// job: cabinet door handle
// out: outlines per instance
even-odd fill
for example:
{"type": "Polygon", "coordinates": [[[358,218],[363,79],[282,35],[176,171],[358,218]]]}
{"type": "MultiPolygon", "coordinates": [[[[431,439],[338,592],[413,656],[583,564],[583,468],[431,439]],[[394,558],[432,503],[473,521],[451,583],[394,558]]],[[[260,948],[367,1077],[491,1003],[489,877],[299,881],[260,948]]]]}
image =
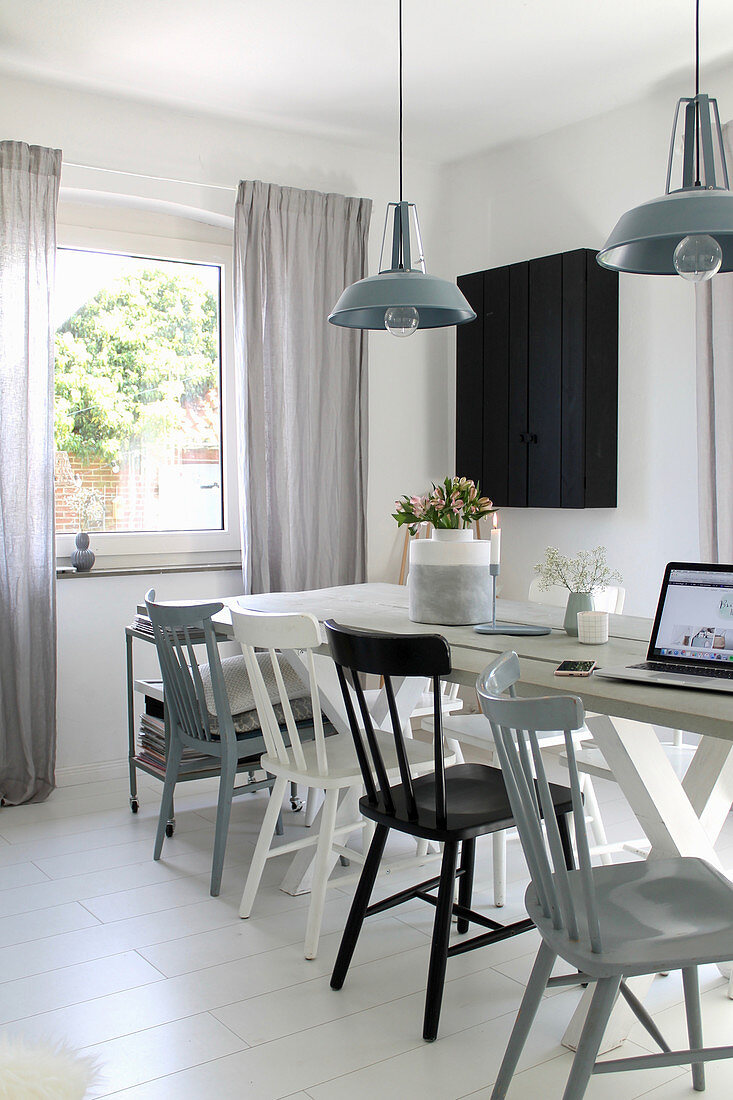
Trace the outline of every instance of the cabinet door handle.
{"type": "Polygon", "coordinates": [[[520,433],[520,442],[528,444],[535,444],[538,442],[538,438],[536,434],[532,433],[520,433]]]}

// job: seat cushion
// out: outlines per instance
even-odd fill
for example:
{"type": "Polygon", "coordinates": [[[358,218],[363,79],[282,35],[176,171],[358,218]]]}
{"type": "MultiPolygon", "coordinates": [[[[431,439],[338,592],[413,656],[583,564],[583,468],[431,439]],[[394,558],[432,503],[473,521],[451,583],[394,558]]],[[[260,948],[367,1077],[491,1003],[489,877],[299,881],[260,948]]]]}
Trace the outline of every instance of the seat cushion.
{"type": "MultiPolygon", "coordinates": [[[[244,656],[240,654],[223,659],[221,663],[224,681],[236,732],[244,733],[259,729],[260,725],[244,656]]],[[[307,722],[313,715],[309,687],[301,679],[285,659],[280,657],[280,666],[295,722],[307,722]]],[[[282,725],[285,720],[271,659],[268,652],[261,652],[256,655],[276,718],[282,725]]],[[[218,729],[218,725],[211,676],[208,664],[203,664],[200,669],[212,733],[218,729]]]]}
{"type": "MultiPolygon", "coordinates": [[[[394,814],[388,811],[381,796],[376,807],[365,797],[360,800],[360,809],[364,816],[393,828],[424,838],[437,840],[454,839],[468,839],[490,832],[510,828],[514,825],[511,808],[500,769],[481,764],[460,764],[445,769],[446,784],[447,828],[437,826],[435,811],[435,773],[414,779],[413,786],[418,813],[417,821],[409,819],[405,795],[401,784],[390,788],[395,807],[394,814]]],[[[557,814],[570,813],[572,808],[570,789],[553,784],[549,785],[557,814]]]]}

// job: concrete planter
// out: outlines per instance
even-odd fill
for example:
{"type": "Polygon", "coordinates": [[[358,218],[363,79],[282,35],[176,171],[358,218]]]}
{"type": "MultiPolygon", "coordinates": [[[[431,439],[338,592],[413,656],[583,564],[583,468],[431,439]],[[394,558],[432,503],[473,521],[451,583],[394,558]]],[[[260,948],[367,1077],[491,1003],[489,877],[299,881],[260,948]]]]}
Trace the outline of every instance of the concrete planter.
{"type": "Polygon", "coordinates": [[[489,540],[475,540],[471,529],[445,530],[434,529],[430,539],[415,539],[410,543],[409,600],[409,618],[416,622],[443,625],[468,625],[487,621],[491,616],[491,589],[489,576],[490,544],[489,540]]]}

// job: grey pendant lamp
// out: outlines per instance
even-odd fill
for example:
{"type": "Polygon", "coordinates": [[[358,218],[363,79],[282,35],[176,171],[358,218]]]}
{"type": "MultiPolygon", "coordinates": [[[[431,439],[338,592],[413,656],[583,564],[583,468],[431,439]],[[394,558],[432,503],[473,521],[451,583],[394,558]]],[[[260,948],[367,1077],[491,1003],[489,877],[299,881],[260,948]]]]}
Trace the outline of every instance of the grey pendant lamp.
{"type": "Polygon", "coordinates": [[[358,281],[345,289],[328,318],[329,323],[339,326],[358,329],[387,330],[395,336],[409,336],[418,329],[459,325],[475,319],[476,315],[455,283],[427,274],[415,204],[403,201],[403,85],[402,0],[398,1],[399,34],[399,203],[388,203],[378,274],[358,281]],[[391,251],[389,255],[389,267],[385,267],[385,249],[391,223],[391,251]],[[411,222],[414,230],[414,249],[411,242],[411,222]]]}
{"type": "Polygon", "coordinates": [[[630,210],[621,217],[597,257],[599,265],[613,270],[651,275],[676,275],[698,283],[718,273],[733,270],[733,195],[730,190],[717,101],[699,92],[699,0],[695,0],[696,64],[695,96],[678,100],[671,137],[665,194],[630,210]],[[678,129],[681,137],[682,158],[680,186],[673,188],[672,180],[678,129]]]}

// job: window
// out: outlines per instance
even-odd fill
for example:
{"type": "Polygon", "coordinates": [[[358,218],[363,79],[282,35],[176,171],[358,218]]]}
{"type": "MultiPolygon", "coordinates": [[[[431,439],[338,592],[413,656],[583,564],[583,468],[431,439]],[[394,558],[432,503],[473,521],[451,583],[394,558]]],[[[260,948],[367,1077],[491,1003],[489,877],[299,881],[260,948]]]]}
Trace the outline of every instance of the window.
{"type": "MultiPolygon", "coordinates": [[[[208,259],[206,246],[199,243],[130,239],[124,251],[71,246],[64,239],[57,252],[55,361],[56,523],[58,553],[68,553],[76,531],[89,530],[96,555],[238,548],[235,494],[226,467],[233,468],[233,417],[222,413],[232,390],[223,363],[226,344],[225,265],[218,254],[208,259]],[[158,254],[134,246],[158,244],[158,254]]],[[[107,233],[107,242],[123,235],[107,233]]]]}

